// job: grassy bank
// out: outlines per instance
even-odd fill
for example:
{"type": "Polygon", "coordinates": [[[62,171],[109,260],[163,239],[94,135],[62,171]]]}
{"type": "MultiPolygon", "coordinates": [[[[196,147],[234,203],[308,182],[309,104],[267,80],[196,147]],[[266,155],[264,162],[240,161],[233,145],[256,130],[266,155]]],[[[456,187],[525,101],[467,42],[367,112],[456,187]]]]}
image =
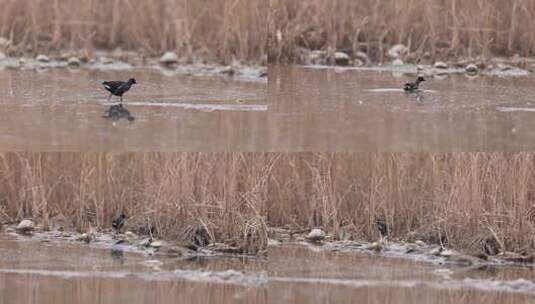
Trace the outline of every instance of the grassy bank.
{"type": "Polygon", "coordinates": [[[335,236],[349,235],[356,239],[379,239],[379,233],[375,224],[375,218],[384,218],[394,238],[421,239],[431,243],[447,242],[455,248],[471,251],[480,251],[485,242],[495,237],[504,250],[520,252],[533,249],[535,245],[535,169],[535,155],[527,153],[509,154],[472,153],[439,155],[423,154],[334,154],[282,155],[274,166],[269,185],[268,222],[274,226],[288,226],[294,229],[322,226],[335,236]]]}
{"type": "Polygon", "coordinates": [[[382,1],[370,0],[313,0],[309,1],[271,0],[273,14],[269,23],[269,56],[271,61],[295,61],[299,55],[298,48],[330,50],[341,49],[349,49],[366,52],[373,60],[382,61],[386,50],[392,45],[400,43],[406,45],[418,57],[446,58],[464,56],[481,56],[485,57],[517,54],[525,56],[535,56],[535,34],[532,30],[535,26],[535,2],[530,0],[519,0],[503,1],[499,0],[471,1],[447,0],[386,0],[382,1]]]}
{"type": "Polygon", "coordinates": [[[211,1],[164,0],[160,1],[146,0],[131,1],[127,0],[105,1],[101,0],[77,1],[42,0],[1,0],[0,35],[11,41],[10,52],[48,52],[66,49],[111,49],[120,48],[139,51],[149,55],[160,55],[162,51],[175,50],[181,56],[199,56],[207,60],[229,62],[234,58],[246,61],[259,61],[265,56],[266,46],[266,34],[267,2],[262,0],[233,0],[211,1]]]}
{"type": "Polygon", "coordinates": [[[109,228],[113,217],[124,209],[129,218],[126,229],[146,233],[148,225],[154,227],[160,237],[177,238],[183,229],[191,225],[206,226],[213,241],[235,243],[253,253],[267,245],[267,225],[300,229],[322,226],[333,236],[373,240],[379,238],[374,219],[384,218],[393,238],[420,239],[431,243],[446,242],[455,248],[480,251],[482,242],[490,237],[495,238],[503,250],[519,252],[535,248],[535,154],[527,153],[504,154],[499,153],[410,154],[335,153],[239,153],[217,154],[189,153],[135,153],[125,154],[103,153],[9,153],[0,155],[0,213],[3,221],[32,217],[46,228],[59,224],[68,229],[84,231],[92,227],[109,228]]]}
{"type": "Polygon", "coordinates": [[[207,229],[212,241],[234,244],[248,253],[254,253],[266,247],[265,200],[265,189],[269,159],[259,154],[218,154],[186,153],[170,154],[148,153],[117,154],[109,153],[100,154],[84,153],[9,153],[0,155],[0,172],[1,216],[3,221],[18,220],[30,216],[46,229],[59,225],[69,230],[87,231],[90,227],[110,228],[112,218],[122,211],[126,212],[128,219],[125,229],[145,234],[150,226],[160,238],[176,238],[188,225],[202,225],[207,229]]]}

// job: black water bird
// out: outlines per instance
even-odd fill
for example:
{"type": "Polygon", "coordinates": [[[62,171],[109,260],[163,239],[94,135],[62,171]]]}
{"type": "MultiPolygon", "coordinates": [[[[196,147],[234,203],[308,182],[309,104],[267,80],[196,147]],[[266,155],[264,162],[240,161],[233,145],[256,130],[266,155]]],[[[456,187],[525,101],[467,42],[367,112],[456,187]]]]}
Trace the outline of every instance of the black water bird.
{"type": "Polygon", "coordinates": [[[135,79],[134,78],[130,78],[127,82],[121,81],[106,81],[102,82],[103,85],[106,90],[110,92],[110,94],[108,98],[108,102],[111,99],[112,95],[118,96],[120,97],[120,101],[122,104],[122,95],[128,91],[131,87],[132,85],[137,83],[135,79]]]}
{"type": "Polygon", "coordinates": [[[112,226],[116,232],[119,232],[124,225],[126,220],[126,216],[123,211],[121,214],[112,221],[112,226]]]}
{"type": "Polygon", "coordinates": [[[127,120],[132,121],[135,119],[131,114],[122,104],[117,104],[119,105],[111,105],[105,112],[103,116],[105,118],[110,118],[113,120],[118,120],[122,118],[126,118],[127,120]]]}
{"type": "Polygon", "coordinates": [[[404,90],[407,92],[414,92],[420,89],[419,88],[420,83],[425,81],[424,77],[419,75],[415,82],[410,82],[405,84],[404,86],[404,90]]]}
{"type": "Polygon", "coordinates": [[[382,237],[387,237],[389,233],[387,224],[385,219],[383,218],[376,218],[375,220],[376,226],[380,233],[382,237]]]}

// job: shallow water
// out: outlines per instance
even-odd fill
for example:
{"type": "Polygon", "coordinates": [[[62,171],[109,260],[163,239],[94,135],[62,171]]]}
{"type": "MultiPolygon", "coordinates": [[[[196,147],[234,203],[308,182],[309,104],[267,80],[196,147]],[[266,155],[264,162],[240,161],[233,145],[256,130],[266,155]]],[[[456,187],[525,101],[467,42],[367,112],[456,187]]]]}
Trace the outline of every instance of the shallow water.
{"type": "Polygon", "coordinates": [[[0,303],[42,303],[46,304],[79,303],[206,303],[265,303],[267,297],[265,263],[262,259],[205,258],[186,261],[169,258],[157,258],[127,252],[121,253],[112,253],[111,249],[94,248],[86,245],[43,243],[36,241],[26,241],[14,240],[5,235],[0,235],[0,303]]]}
{"type": "Polygon", "coordinates": [[[405,151],[415,152],[428,151],[434,152],[455,151],[515,151],[535,148],[535,115],[535,77],[500,78],[496,77],[470,77],[463,75],[453,75],[427,79],[422,86],[424,90],[418,94],[407,94],[400,89],[405,82],[412,81],[415,76],[383,71],[372,71],[355,69],[271,66],[268,89],[269,115],[269,124],[277,127],[272,129],[271,138],[279,138],[280,150],[291,151],[405,151]]]}
{"type": "Polygon", "coordinates": [[[293,302],[298,303],[485,303],[533,303],[535,299],[535,275],[530,268],[484,268],[448,266],[406,259],[389,258],[380,256],[349,253],[336,253],[318,250],[313,250],[300,246],[270,247],[268,264],[269,274],[269,303],[293,302]]]}
{"type": "MultiPolygon", "coordinates": [[[[0,70],[0,146],[5,150],[59,151],[261,151],[265,149],[265,142],[259,139],[266,136],[266,112],[268,107],[266,99],[266,84],[262,81],[238,81],[220,77],[195,77],[179,75],[167,76],[155,69],[99,70],[74,70],[63,68],[38,72],[30,70],[0,70]],[[123,96],[125,104],[136,120],[131,123],[125,120],[114,122],[101,117],[108,103],[108,94],[99,83],[104,80],[127,79],[133,76],[139,83],[123,96]]],[[[117,96],[111,101],[118,101],[117,96]]]]}
{"type": "Polygon", "coordinates": [[[187,260],[143,254],[129,251],[117,252],[105,247],[74,243],[42,242],[34,238],[24,238],[1,234],[0,239],[0,303],[7,303],[175,303],[179,302],[196,303],[434,303],[533,303],[535,299],[535,273],[528,267],[465,267],[433,263],[411,259],[403,259],[363,253],[326,251],[314,246],[290,245],[269,248],[268,258],[238,258],[224,257],[198,258],[187,260]]]}

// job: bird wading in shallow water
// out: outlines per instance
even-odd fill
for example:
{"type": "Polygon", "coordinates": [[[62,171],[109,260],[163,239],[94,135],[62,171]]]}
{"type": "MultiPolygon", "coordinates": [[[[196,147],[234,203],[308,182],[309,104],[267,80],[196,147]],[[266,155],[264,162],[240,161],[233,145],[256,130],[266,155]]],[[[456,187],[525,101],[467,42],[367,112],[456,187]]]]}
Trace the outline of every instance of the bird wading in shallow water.
{"type": "Polygon", "coordinates": [[[103,85],[106,90],[110,92],[110,94],[108,98],[108,102],[110,100],[113,95],[118,96],[120,97],[120,101],[122,104],[122,97],[124,93],[128,91],[131,87],[132,85],[137,83],[135,79],[134,78],[130,78],[127,82],[121,81],[106,81],[102,82],[103,85]]]}
{"type": "Polygon", "coordinates": [[[419,87],[420,83],[425,81],[424,77],[419,75],[415,82],[410,82],[405,84],[404,89],[407,92],[414,92],[419,90],[419,87]]]}
{"type": "Polygon", "coordinates": [[[126,220],[126,216],[123,211],[119,216],[114,219],[113,218],[112,225],[113,229],[117,232],[119,232],[124,225],[126,220]]]}

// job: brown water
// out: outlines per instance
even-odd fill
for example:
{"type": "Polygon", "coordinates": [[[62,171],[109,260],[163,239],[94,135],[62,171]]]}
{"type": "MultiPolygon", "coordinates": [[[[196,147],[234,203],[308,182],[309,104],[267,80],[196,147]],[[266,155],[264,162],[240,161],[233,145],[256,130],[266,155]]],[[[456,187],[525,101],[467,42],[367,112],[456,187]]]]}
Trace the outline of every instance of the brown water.
{"type": "Polygon", "coordinates": [[[270,70],[268,90],[269,114],[269,125],[276,126],[269,135],[279,144],[280,150],[291,151],[436,151],[515,151],[535,148],[535,77],[506,78],[490,77],[471,78],[463,75],[451,76],[441,80],[430,78],[423,85],[424,93],[407,95],[400,89],[405,82],[414,80],[415,76],[384,72],[334,68],[330,69],[272,66],[270,70]]]}
{"type": "Polygon", "coordinates": [[[0,234],[0,303],[38,303],[51,304],[74,303],[270,303],[519,303],[535,303],[535,275],[530,268],[458,267],[407,259],[389,258],[383,256],[323,251],[299,246],[270,247],[268,258],[199,258],[188,260],[173,258],[155,257],[133,252],[114,252],[112,248],[96,247],[81,244],[45,243],[35,240],[23,240],[0,234]]]}
{"type": "Polygon", "coordinates": [[[112,254],[111,249],[93,248],[82,245],[62,245],[32,241],[15,241],[4,235],[0,237],[0,303],[41,303],[45,304],[100,303],[265,303],[267,298],[265,271],[265,261],[258,259],[237,259],[207,258],[185,261],[158,258],[125,252],[112,254]]]}
{"type": "Polygon", "coordinates": [[[52,69],[43,72],[24,70],[0,70],[0,146],[3,150],[60,151],[251,151],[266,149],[265,142],[260,139],[266,136],[266,84],[261,81],[234,81],[219,77],[166,76],[157,70],[145,69],[132,69],[120,71],[52,69]],[[133,123],[123,120],[114,123],[101,117],[107,105],[107,93],[99,83],[104,80],[123,80],[135,77],[138,83],[124,96],[125,104],[136,119],[133,123]]]}
{"type": "Polygon", "coordinates": [[[350,253],[338,253],[319,251],[313,251],[303,247],[270,247],[268,266],[269,272],[269,303],[431,303],[486,303],[535,303],[535,275],[532,269],[524,268],[485,268],[444,266],[414,260],[390,258],[350,253]]]}

